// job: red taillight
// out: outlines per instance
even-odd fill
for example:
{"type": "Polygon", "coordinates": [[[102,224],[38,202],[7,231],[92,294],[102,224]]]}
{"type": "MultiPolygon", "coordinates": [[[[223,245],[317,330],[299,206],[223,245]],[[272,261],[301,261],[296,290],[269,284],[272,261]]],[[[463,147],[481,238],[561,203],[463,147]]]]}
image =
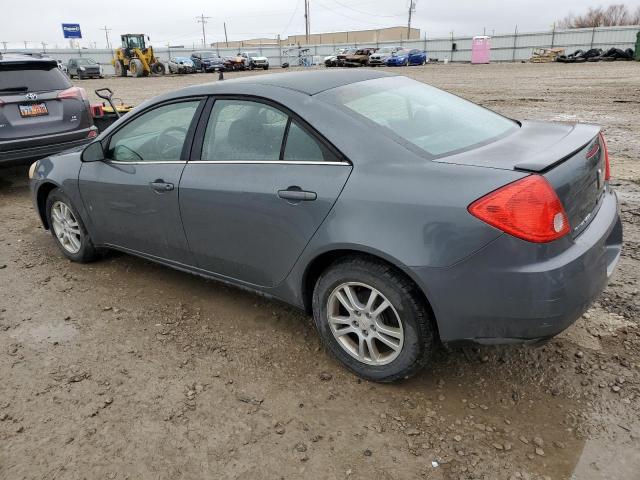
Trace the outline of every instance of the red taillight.
{"type": "Polygon", "coordinates": [[[562,204],[555,191],[545,178],[539,175],[531,175],[496,190],[473,202],[467,209],[470,213],[481,220],[509,234],[527,241],[538,243],[544,243],[553,241],[567,234],[570,230],[568,218],[562,204]]]}
{"type": "Polygon", "coordinates": [[[74,86],[67,89],[58,93],[57,98],[60,99],[72,99],[87,100],[86,92],[83,88],[74,86]]]}
{"type": "Polygon", "coordinates": [[[611,174],[610,169],[610,162],[607,144],[603,133],[601,131],[600,136],[600,142],[601,142],[605,158],[605,181],[609,181],[610,179],[611,174]]]}

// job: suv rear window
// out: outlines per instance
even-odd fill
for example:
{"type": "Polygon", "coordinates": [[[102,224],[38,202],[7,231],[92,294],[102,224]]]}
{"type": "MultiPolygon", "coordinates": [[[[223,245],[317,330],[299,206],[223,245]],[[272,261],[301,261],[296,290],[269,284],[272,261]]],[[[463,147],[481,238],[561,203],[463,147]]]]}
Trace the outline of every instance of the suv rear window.
{"type": "Polygon", "coordinates": [[[15,92],[32,92],[58,90],[63,90],[69,88],[71,83],[56,65],[18,64],[0,64],[0,93],[15,92]]]}

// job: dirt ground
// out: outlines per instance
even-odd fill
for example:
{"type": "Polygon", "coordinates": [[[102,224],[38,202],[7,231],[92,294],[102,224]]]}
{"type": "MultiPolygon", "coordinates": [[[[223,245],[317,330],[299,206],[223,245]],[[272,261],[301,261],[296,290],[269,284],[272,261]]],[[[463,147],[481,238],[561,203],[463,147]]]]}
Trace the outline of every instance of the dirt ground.
{"type": "MultiPolygon", "coordinates": [[[[479,347],[439,349],[432,366],[413,379],[394,385],[380,385],[358,380],[324,352],[310,318],[279,303],[118,253],[90,265],[70,264],[57,249],[51,236],[41,228],[30,202],[25,168],[0,169],[0,479],[255,479],[260,478],[385,479],[640,479],[640,344],[638,280],[640,269],[640,63],[563,65],[435,65],[394,70],[466,97],[514,118],[594,122],[605,125],[612,158],[613,183],[619,192],[626,239],[621,261],[604,295],[572,328],[542,347],[479,347]]],[[[109,85],[123,101],[135,103],[179,86],[216,80],[216,74],[143,79],[111,79],[76,82],[88,90],[109,85]]]]}

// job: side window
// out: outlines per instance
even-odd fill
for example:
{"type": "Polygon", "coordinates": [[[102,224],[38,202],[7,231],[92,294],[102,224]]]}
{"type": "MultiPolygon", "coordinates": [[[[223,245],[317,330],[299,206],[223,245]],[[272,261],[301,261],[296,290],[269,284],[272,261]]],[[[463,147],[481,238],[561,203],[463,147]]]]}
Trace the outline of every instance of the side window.
{"type": "Polygon", "coordinates": [[[241,100],[216,100],[206,130],[201,157],[201,160],[222,161],[237,161],[244,160],[267,161],[277,161],[280,157],[280,152],[288,118],[283,112],[270,106],[258,102],[241,100]]]}
{"type": "Polygon", "coordinates": [[[162,106],[145,113],[128,123],[111,137],[107,154],[107,158],[112,160],[129,162],[152,161],[176,161],[181,159],[181,154],[188,130],[200,101],[189,101],[185,102],[175,103],[162,106]]]}
{"type": "Polygon", "coordinates": [[[288,161],[317,161],[334,162],[339,160],[328,149],[302,128],[292,119],[289,129],[287,137],[283,160],[288,161]]]}

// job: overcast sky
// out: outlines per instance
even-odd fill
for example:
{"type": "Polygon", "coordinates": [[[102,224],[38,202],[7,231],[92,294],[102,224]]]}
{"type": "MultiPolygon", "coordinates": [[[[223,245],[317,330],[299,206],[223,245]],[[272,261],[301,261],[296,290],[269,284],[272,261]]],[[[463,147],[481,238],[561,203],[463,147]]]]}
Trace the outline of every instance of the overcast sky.
{"type": "MultiPolygon", "coordinates": [[[[80,23],[83,35],[82,46],[92,46],[95,41],[100,49],[106,47],[105,34],[100,28],[109,26],[111,40],[117,44],[121,33],[147,33],[155,46],[202,44],[201,25],[196,22],[196,16],[202,14],[211,17],[206,25],[207,42],[224,40],[223,22],[227,23],[229,40],[304,33],[304,0],[245,0],[241,1],[203,0],[160,1],[154,2],[115,0],[94,3],[83,0],[30,0],[26,2],[3,0],[0,9],[0,42],[9,42],[9,48],[24,48],[23,40],[29,41],[29,46],[34,48],[44,41],[50,49],[56,45],[62,48],[69,44],[62,36],[61,23],[80,23]]],[[[457,34],[482,34],[484,27],[488,34],[512,32],[517,24],[519,31],[549,30],[553,22],[571,12],[580,14],[590,6],[613,3],[594,0],[458,0],[453,2],[417,0],[413,24],[429,36],[448,36],[452,30],[457,34]]],[[[408,0],[310,0],[311,32],[324,32],[378,28],[407,24],[408,0]]],[[[629,0],[625,3],[634,10],[640,4],[640,0],[629,0]]]]}

